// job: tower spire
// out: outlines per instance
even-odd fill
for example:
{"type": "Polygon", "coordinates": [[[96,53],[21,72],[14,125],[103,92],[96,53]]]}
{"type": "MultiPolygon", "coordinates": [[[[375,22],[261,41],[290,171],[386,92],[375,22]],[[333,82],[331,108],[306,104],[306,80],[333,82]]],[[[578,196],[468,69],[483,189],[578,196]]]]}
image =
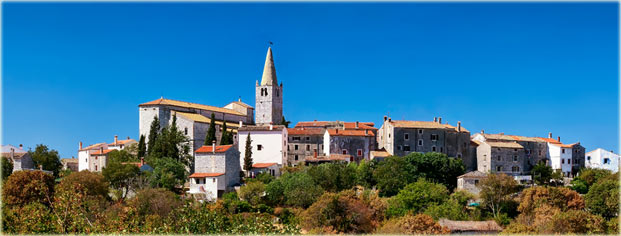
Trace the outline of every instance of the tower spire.
{"type": "Polygon", "coordinates": [[[263,75],[262,76],[261,85],[278,85],[277,80],[275,68],[273,59],[271,47],[268,47],[268,50],[264,67],[263,75]]]}

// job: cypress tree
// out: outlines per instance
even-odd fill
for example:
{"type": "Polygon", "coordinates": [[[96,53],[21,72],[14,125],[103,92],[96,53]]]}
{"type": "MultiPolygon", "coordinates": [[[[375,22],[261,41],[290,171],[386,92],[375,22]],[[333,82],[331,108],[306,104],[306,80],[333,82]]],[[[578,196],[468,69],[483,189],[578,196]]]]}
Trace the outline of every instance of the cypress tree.
{"type": "Polygon", "coordinates": [[[228,139],[229,135],[228,136],[229,132],[228,133],[227,128],[226,121],[223,121],[223,123],[221,135],[220,145],[227,145],[231,144],[228,139]]]}
{"type": "Polygon", "coordinates": [[[290,123],[290,121],[286,121],[285,116],[284,118],[284,114],[281,121],[281,125],[284,125],[287,129],[290,123]]]}
{"type": "Polygon", "coordinates": [[[154,118],[151,124],[148,138],[149,138],[147,147],[148,146],[147,150],[149,153],[152,149],[156,141],[158,134],[160,131],[160,124],[159,120],[157,116],[154,116],[154,118]]]}
{"type": "Polygon", "coordinates": [[[145,157],[146,151],[145,137],[144,135],[140,135],[140,137],[138,147],[138,158],[140,158],[145,157]]]}
{"type": "Polygon", "coordinates": [[[245,169],[247,172],[251,170],[252,168],[253,163],[252,158],[252,150],[250,134],[248,134],[247,139],[245,145],[244,167],[244,171],[245,169]]]}
{"type": "Polygon", "coordinates": [[[213,112],[211,115],[211,118],[210,125],[207,132],[205,141],[204,145],[211,145],[213,141],[216,141],[216,137],[215,122],[215,116],[213,112]]]}

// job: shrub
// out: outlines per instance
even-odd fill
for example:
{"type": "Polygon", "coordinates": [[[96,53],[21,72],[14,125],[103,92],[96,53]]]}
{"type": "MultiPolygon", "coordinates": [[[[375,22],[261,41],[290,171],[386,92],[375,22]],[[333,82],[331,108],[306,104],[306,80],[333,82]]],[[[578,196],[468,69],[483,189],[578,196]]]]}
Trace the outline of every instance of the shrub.
{"type": "Polygon", "coordinates": [[[252,205],[256,205],[262,202],[262,197],[265,193],[265,186],[262,182],[258,181],[251,181],[246,183],[246,185],[242,186],[239,191],[239,197],[243,200],[247,201],[252,205]]]}
{"type": "Polygon", "coordinates": [[[618,216],[620,202],[619,201],[619,181],[617,178],[618,174],[614,174],[609,178],[605,178],[601,179],[596,183],[591,186],[588,192],[585,197],[586,203],[587,208],[592,212],[600,215],[606,218],[610,218],[618,216]]]}
{"type": "Polygon", "coordinates": [[[302,227],[313,232],[359,233],[367,233],[371,232],[376,224],[373,220],[373,210],[361,200],[355,197],[355,194],[344,192],[338,194],[326,192],[312,205],[302,213],[302,227]]]}
{"type": "Polygon", "coordinates": [[[402,217],[392,219],[386,222],[382,227],[377,230],[377,233],[384,234],[447,234],[451,232],[448,229],[441,226],[436,222],[429,216],[424,214],[420,214],[414,215],[409,214],[402,217]]]}
{"type": "Polygon", "coordinates": [[[175,209],[182,207],[182,203],[177,195],[165,189],[154,189],[148,188],[137,192],[135,196],[128,201],[128,206],[136,210],[140,216],[155,215],[162,217],[166,217],[175,209]]]}
{"type": "Polygon", "coordinates": [[[387,215],[390,217],[398,216],[402,216],[408,213],[412,213],[415,214],[423,211],[427,207],[434,204],[438,205],[441,204],[448,199],[448,191],[444,185],[429,182],[423,179],[421,179],[416,182],[409,184],[395,196],[388,201],[387,215]]]}
{"type": "Polygon", "coordinates": [[[54,179],[52,176],[41,171],[17,171],[8,177],[2,188],[3,203],[9,206],[21,206],[36,202],[48,205],[51,203],[51,198],[54,188],[54,179]]]}

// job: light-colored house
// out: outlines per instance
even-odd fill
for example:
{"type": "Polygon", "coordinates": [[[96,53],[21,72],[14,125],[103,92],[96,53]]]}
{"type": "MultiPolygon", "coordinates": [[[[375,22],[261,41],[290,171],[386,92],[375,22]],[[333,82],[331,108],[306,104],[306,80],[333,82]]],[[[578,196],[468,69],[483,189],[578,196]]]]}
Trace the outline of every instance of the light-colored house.
{"type": "Polygon", "coordinates": [[[11,145],[0,145],[1,152],[1,156],[9,159],[13,164],[13,172],[21,170],[31,170],[35,168],[34,163],[31,156],[27,151],[23,150],[23,145],[19,144],[19,148],[11,145]]]}
{"type": "Polygon", "coordinates": [[[68,169],[72,171],[77,172],[79,169],[79,162],[77,158],[73,157],[71,158],[67,158],[61,159],[61,162],[63,166],[63,170],[67,170],[68,169]]]}
{"type": "Polygon", "coordinates": [[[479,171],[472,171],[457,177],[457,189],[460,190],[465,190],[474,194],[478,194],[480,191],[478,185],[481,180],[487,177],[487,174],[479,171]]]}
{"type": "Polygon", "coordinates": [[[241,169],[239,162],[239,153],[235,145],[226,145],[216,146],[215,144],[211,146],[203,146],[195,151],[195,164],[194,173],[189,176],[190,180],[190,188],[188,193],[197,195],[201,195],[208,200],[214,200],[222,196],[223,193],[233,190],[234,186],[239,185],[241,169]]]}
{"type": "Polygon", "coordinates": [[[240,152],[240,160],[239,164],[243,168],[245,153],[245,144],[249,133],[250,135],[252,150],[252,157],[253,163],[277,163],[279,167],[287,165],[287,128],[282,125],[259,125],[255,126],[243,126],[238,129],[238,137],[239,141],[237,145],[240,152]]]}
{"type": "Polygon", "coordinates": [[[564,177],[572,177],[577,174],[580,169],[585,166],[585,149],[581,146],[579,142],[571,144],[563,144],[560,140],[560,136],[556,139],[552,139],[550,134],[548,138],[538,138],[545,141],[546,141],[548,145],[548,153],[549,165],[556,171],[561,171],[564,177]]]}
{"type": "Polygon", "coordinates": [[[586,157],[585,166],[589,168],[607,169],[615,173],[619,171],[619,163],[620,155],[613,152],[604,150],[604,149],[599,148],[590,152],[586,153],[586,157]]]}
{"type": "Polygon", "coordinates": [[[107,164],[107,157],[108,153],[114,150],[122,150],[132,144],[136,144],[137,142],[129,137],[124,140],[119,140],[116,134],[112,143],[107,143],[103,142],[94,144],[83,148],[83,144],[80,140],[79,144],[78,157],[78,171],[87,170],[94,172],[98,172],[102,170],[107,164]]]}
{"type": "Polygon", "coordinates": [[[253,169],[251,171],[251,177],[256,177],[258,174],[263,173],[268,173],[272,176],[277,177],[281,175],[280,169],[278,164],[276,163],[255,163],[252,165],[253,169]]]}

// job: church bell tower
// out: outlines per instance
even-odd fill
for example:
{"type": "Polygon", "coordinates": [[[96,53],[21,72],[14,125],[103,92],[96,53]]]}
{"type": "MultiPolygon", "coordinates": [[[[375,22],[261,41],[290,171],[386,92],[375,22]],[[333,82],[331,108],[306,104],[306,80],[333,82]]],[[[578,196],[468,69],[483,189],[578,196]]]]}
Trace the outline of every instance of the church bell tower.
{"type": "Polygon", "coordinates": [[[268,49],[262,77],[260,85],[257,80],[256,87],[256,105],[255,103],[256,114],[255,121],[257,125],[274,124],[281,124],[283,116],[282,113],[282,95],[283,90],[282,83],[278,85],[271,47],[268,48],[268,49]]]}

